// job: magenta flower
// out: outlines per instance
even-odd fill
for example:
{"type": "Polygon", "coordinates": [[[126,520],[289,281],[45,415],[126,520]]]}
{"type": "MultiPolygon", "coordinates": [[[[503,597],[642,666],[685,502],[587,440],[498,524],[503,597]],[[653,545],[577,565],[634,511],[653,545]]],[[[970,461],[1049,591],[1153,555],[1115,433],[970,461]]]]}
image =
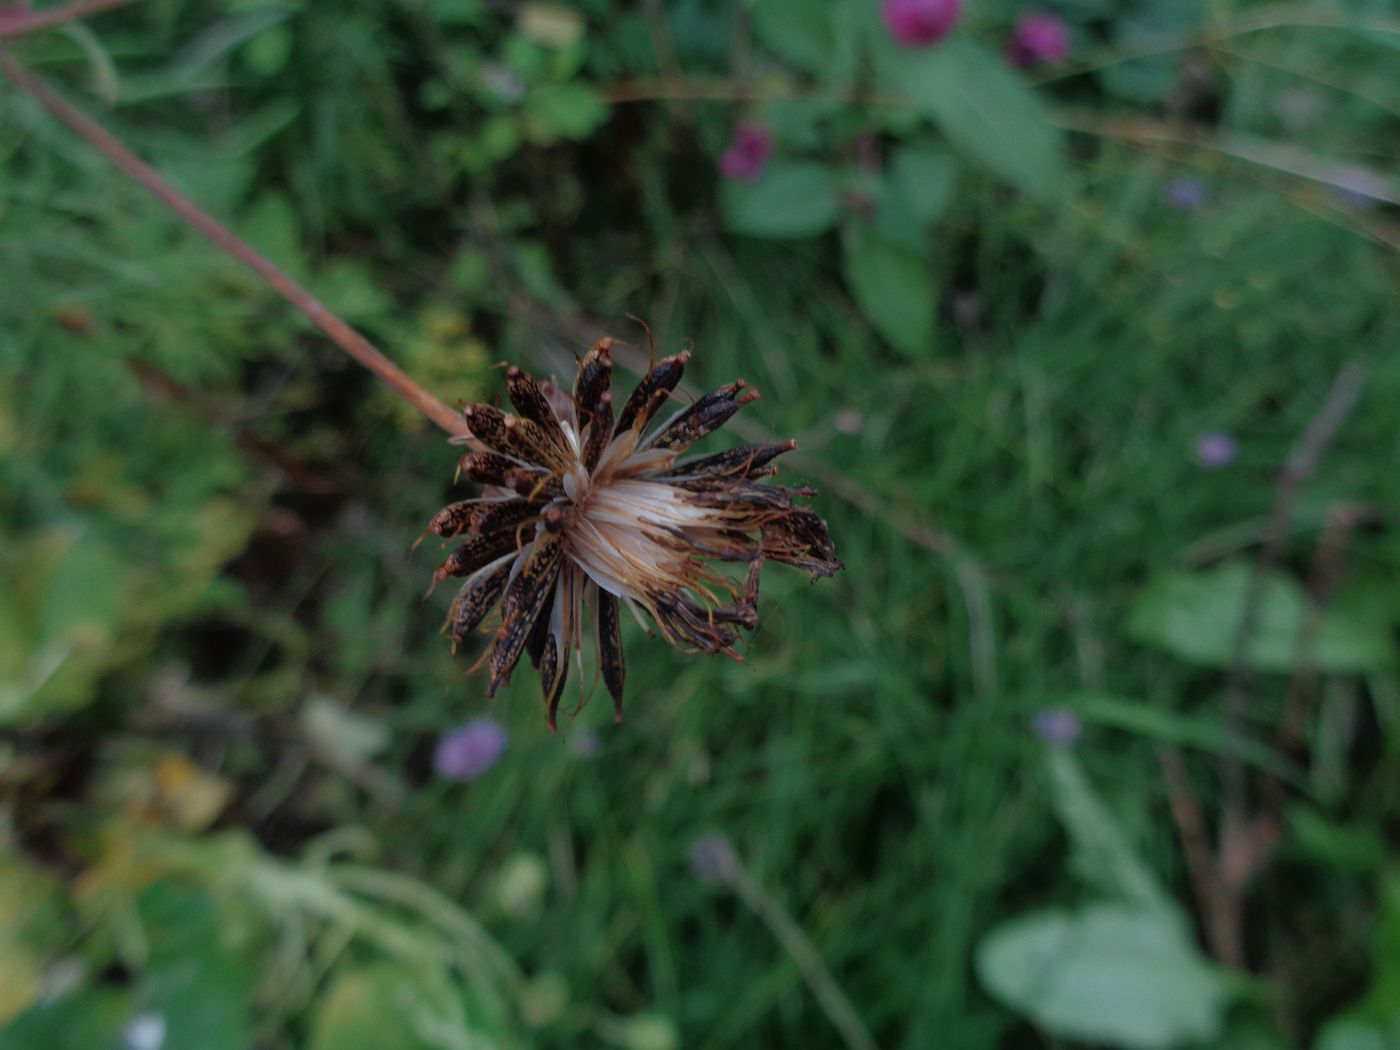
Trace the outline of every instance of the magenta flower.
{"type": "Polygon", "coordinates": [[[1024,15],[1017,23],[1007,50],[1011,62],[1021,68],[1028,68],[1040,64],[1057,65],[1067,60],[1070,50],[1069,36],[1064,21],[1051,13],[1037,12],[1024,15]]]}
{"type": "Polygon", "coordinates": [[[896,42],[905,47],[925,47],[939,42],[951,32],[961,17],[963,0],[884,0],[882,13],[887,29],[896,42]]]}
{"type": "Polygon", "coordinates": [[[730,146],[720,158],[719,168],[723,177],[734,180],[754,182],[761,178],[766,163],[773,151],[772,135],[763,125],[741,125],[736,127],[730,146]]]}
{"type": "Polygon", "coordinates": [[[1228,466],[1234,462],[1238,454],[1237,442],[1229,434],[1218,432],[1203,434],[1197,441],[1195,450],[1198,462],[1206,468],[1217,469],[1228,466]]]}
{"type": "Polygon", "coordinates": [[[480,778],[495,764],[504,751],[508,738],[507,730],[491,717],[480,717],[442,735],[434,756],[434,768],[439,776],[448,780],[468,782],[480,778]]]}

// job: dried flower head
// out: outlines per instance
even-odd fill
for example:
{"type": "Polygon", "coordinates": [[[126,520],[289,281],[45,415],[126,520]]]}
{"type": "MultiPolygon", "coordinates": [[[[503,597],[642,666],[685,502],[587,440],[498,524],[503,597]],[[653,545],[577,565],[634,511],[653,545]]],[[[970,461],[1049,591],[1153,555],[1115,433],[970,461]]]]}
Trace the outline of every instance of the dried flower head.
{"type": "Polygon", "coordinates": [[[735,648],[740,630],[756,624],[759,569],[765,560],[784,562],[822,578],[841,569],[823,519],[793,501],[815,491],[760,483],[776,471],[773,461],[796,443],[749,445],[698,457],[684,453],[758,396],[739,379],[651,424],[680,381],[689,352],[657,361],[616,413],[611,396],[611,338],[600,340],[581,361],[571,397],[556,390],[553,400],[531,376],[514,366],[507,371],[507,392],[518,416],[481,403],[462,409],[468,428],[485,449],[465,455],[459,469],[470,480],[490,487],[482,497],[448,505],[430,521],[430,532],[466,539],[435,572],[435,580],[465,577],[445,625],[455,648],[476,629],[499,600],[502,617],[489,652],[488,698],[507,680],[524,651],[539,669],[551,729],[555,721],[571,651],[582,665],[584,606],[591,610],[591,642],[620,720],[624,674],[619,603],[678,649],[740,657],[735,648]],[[715,561],[748,566],[743,581],[722,575],[715,561]]]}

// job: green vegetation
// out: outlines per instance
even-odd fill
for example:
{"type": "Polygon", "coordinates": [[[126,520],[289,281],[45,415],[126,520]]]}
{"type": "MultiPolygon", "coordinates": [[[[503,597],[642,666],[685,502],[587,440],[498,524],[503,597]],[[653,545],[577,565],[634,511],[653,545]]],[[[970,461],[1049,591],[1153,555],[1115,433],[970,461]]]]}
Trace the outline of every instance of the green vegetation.
{"type": "Polygon", "coordinates": [[[439,554],[418,532],[449,498],[458,450],[253,278],[112,168],[7,79],[0,89],[0,1050],[109,1047],[459,1050],[468,1047],[1226,1047],[1376,1050],[1400,1043],[1400,529],[1397,4],[1061,0],[1069,62],[1014,70],[1002,53],[1023,5],[972,0],[949,38],[921,48],[894,43],[873,0],[720,0],[491,4],[465,0],[151,0],[2,45],[315,293],[448,404],[502,394],[502,360],[568,379],[575,355],[605,331],[619,338],[620,384],[646,362],[645,320],[661,353],[694,346],[687,381],[706,389],[741,375],[765,395],[735,420],[733,440],[798,439],[783,481],[814,484],[846,571],[825,582],[769,565],[745,663],[680,654],[626,622],[628,719],[616,727],[602,686],[551,735],[528,672],[493,700],[439,634],[448,588],[421,599],[439,554]],[[504,755],[471,783],[433,772],[438,736],[484,714],[509,730],[504,755]],[[1319,453],[1281,487],[1299,447],[1319,453]]]}

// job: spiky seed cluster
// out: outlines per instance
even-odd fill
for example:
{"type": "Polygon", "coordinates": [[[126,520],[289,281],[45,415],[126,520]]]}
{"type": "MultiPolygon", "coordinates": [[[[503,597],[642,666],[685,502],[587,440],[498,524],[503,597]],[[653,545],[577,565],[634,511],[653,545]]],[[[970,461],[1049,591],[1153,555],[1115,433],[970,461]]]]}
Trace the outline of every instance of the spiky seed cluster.
{"type": "Polygon", "coordinates": [[[727,654],[737,659],[738,629],[756,625],[759,571],[764,559],[787,563],[822,578],[841,569],[823,519],[792,501],[815,491],[758,483],[777,471],[772,462],[796,442],[744,446],[708,455],[682,458],[687,450],[759,395],[740,379],[703,396],[652,428],[648,426],[681,379],[689,352],[657,361],[615,414],[610,389],[612,339],[604,338],[581,361],[571,396],[550,400],[532,377],[513,365],[507,372],[507,392],[518,416],[481,403],[462,409],[469,431],[485,448],[461,459],[460,473],[489,488],[481,498],[450,504],[433,517],[428,530],[445,537],[466,537],[435,572],[435,580],[465,576],[446,623],[455,648],[476,629],[499,600],[502,619],[489,652],[488,698],[506,681],[524,651],[539,670],[550,725],[553,729],[571,651],[582,656],[584,605],[592,610],[591,631],[601,673],[621,719],[624,664],[620,636],[619,600],[647,630],[647,616],[670,644],[684,650],[727,654]],[[742,586],[720,574],[710,560],[748,564],[742,586]]]}

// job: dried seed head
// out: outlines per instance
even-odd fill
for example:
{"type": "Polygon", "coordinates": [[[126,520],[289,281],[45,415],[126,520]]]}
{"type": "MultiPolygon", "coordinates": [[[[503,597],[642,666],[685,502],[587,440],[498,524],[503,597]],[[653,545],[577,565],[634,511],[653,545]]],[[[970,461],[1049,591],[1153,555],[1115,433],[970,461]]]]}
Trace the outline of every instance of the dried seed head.
{"type": "Polygon", "coordinates": [[[821,578],[841,569],[823,519],[793,501],[815,491],[760,484],[795,442],[745,446],[713,454],[682,458],[683,453],[758,396],[741,379],[703,396],[652,427],[653,416],[675,390],[690,358],[689,350],[656,362],[613,416],[611,339],[604,338],[582,358],[569,403],[560,407],[530,375],[513,365],[506,373],[507,393],[518,417],[480,403],[463,407],[469,431],[488,448],[462,458],[461,474],[508,494],[451,504],[434,517],[428,528],[439,535],[469,537],[436,571],[435,579],[466,576],[447,623],[455,647],[475,630],[498,599],[502,612],[489,655],[488,697],[505,682],[524,651],[539,670],[549,725],[553,729],[571,652],[583,651],[584,606],[590,609],[599,670],[621,720],[625,668],[621,644],[620,605],[680,649],[742,657],[736,650],[741,633],[756,626],[759,572],[764,559],[785,562],[821,578]],[[748,564],[741,582],[720,572],[715,563],[748,564]]]}

